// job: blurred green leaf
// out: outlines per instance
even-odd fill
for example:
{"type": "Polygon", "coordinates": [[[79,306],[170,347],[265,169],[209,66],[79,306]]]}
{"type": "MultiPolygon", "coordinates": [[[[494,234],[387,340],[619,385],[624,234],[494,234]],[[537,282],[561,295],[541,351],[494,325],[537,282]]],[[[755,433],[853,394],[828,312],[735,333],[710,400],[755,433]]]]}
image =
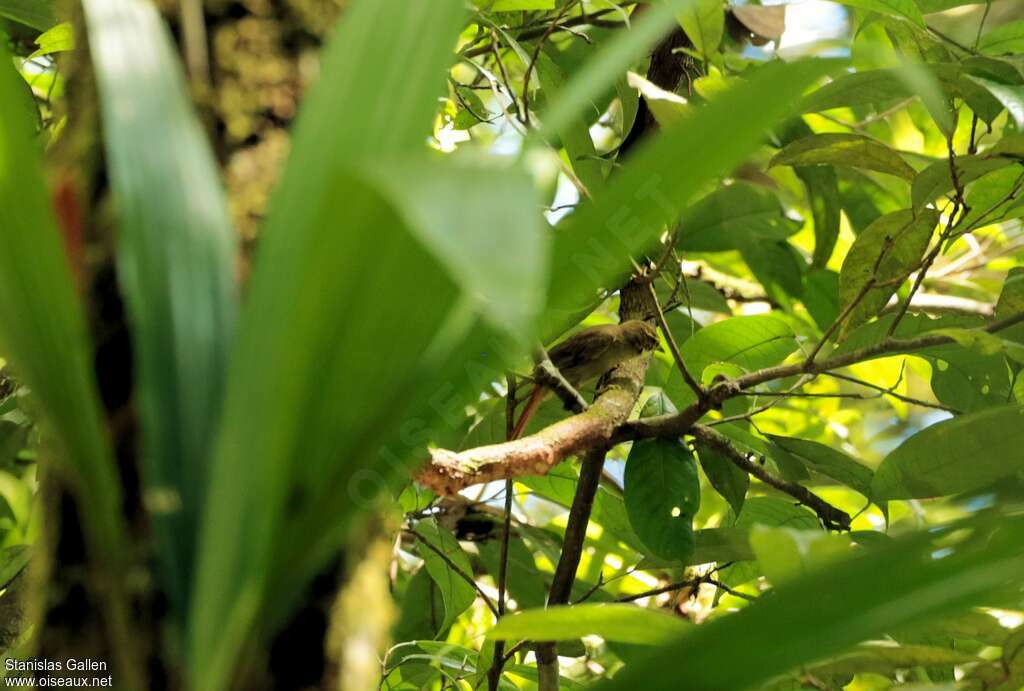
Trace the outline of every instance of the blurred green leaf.
{"type": "Polygon", "coordinates": [[[0,48],[0,351],[32,393],[45,419],[44,437],[56,443],[53,456],[70,475],[79,496],[89,498],[81,506],[86,534],[97,556],[115,566],[124,555],[124,529],[121,516],[122,498],[94,379],[84,317],[51,208],[42,172],[40,143],[18,96],[23,84],[4,48],[0,48]]]}
{"type": "Polygon", "coordinates": [[[154,6],[139,0],[85,0],[84,7],[89,33],[89,45],[99,89],[106,155],[119,224],[116,252],[118,275],[132,329],[143,444],[143,479],[153,501],[151,511],[173,606],[182,614],[189,597],[200,512],[204,501],[213,438],[219,422],[225,386],[228,353],[233,344],[237,312],[235,273],[236,234],[230,224],[216,162],[192,108],[172,42],[154,6]]]}
{"type": "Polygon", "coordinates": [[[782,240],[796,233],[801,227],[798,223],[786,217],[778,197],[769,190],[742,181],[720,188],[695,203],[685,211],[681,220],[677,246],[680,250],[696,252],[732,250],[738,248],[745,242],[782,240]]]}
{"type": "Polygon", "coordinates": [[[574,323],[582,312],[594,304],[597,290],[618,287],[631,270],[630,258],[649,250],[667,223],[676,221],[685,204],[712,176],[727,172],[760,143],[763,129],[772,126],[789,112],[790,105],[807,85],[833,67],[829,62],[797,62],[788,64],[774,63],[759,69],[749,81],[742,82],[696,111],[687,121],[640,145],[624,168],[607,183],[602,194],[570,216],[555,237],[547,314],[542,332],[552,337],[574,323]],[[709,152],[696,158],[688,155],[695,150],[709,152]],[[682,158],[689,160],[685,167],[676,162],[682,158]]]}
{"type": "Polygon", "coordinates": [[[800,106],[801,112],[818,112],[840,107],[861,108],[868,106],[879,112],[915,95],[897,69],[880,69],[859,71],[842,74],[823,86],[810,93],[802,99],[800,106]]]}
{"type": "Polygon", "coordinates": [[[750,532],[750,544],[759,563],[769,581],[776,587],[830,565],[849,555],[851,551],[851,541],[848,536],[829,533],[818,530],[799,530],[790,528],[755,525],[750,532]]]}
{"type": "Polygon", "coordinates": [[[1024,52],[1024,20],[1017,20],[1000,25],[984,33],[978,42],[977,49],[984,53],[995,55],[1017,53],[1024,52]]]}
{"type": "Polygon", "coordinates": [[[752,688],[779,674],[837,652],[857,642],[930,615],[970,605],[1016,579],[1024,565],[1024,519],[1003,518],[995,530],[946,549],[941,558],[931,556],[936,548],[930,533],[914,534],[776,588],[771,597],[764,597],[740,611],[696,627],[596,687],[602,691],[642,689],[646,691],[720,689],[740,690],[752,688]],[[686,675],[665,675],[667,668],[688,670],[686,675]]]}
{"type": "Polygon", "coordinates": [[[21,24],[44,32],[55,24],[55,20],[51,3],[47,0],[0,0],[0,17],[5,17],[21,24]]]}
{"type": "Polygon", "coordinates": [[[981,411],[936,423],[911,436],[888,455],[876,471],[871,491],[877,499],[903,499],[932,497],[977,490],[1000,478],[1013,474],[1024,467],[1024,456],[1020,452],[1024,439],[1024,407],[1011,405],[981,411]]]}
{"type": "Polygon", "coordinates": [[[555,0],[472,0],[477,7],[492,12],[506,12],[540,10],[549,10],[555,8],[555,0]]]}
{"type": "Polygon", "coordinates": [[[989,79],[967,74],[967,78],[982,87],[1005,107],[1019,128],[1024,126],[1024,86],[1012,84],[1003,84],[989,79]]]}
{"type": "Polygon", "coordinates": [[[909,275],[919,264],[926,251],[939,218],[938,210],[926,209],[917,214],[908,209],[882,216],[860,233],[844,259],[839,278],[839,296],[844,309],[851,309],[843,327],[843,333],[876,315],[898,288],[896,281],[909,275]],[[855,307],[850,307],[860,297],[855,307]]]}
{"type": "Polygon", "coordinates": [[[420,521],[415,530],[421,542],[425,542],[434,548],[421,544],[418,550],[427,571],[439,588],[445,607],[445,617],[440,627],[441,631],[451,626],[458,617],[471,606],[476,597],[476,590],[464,577],[472,577],[473,571],[469,559],[452,533],[438,524],[434,519],[420,521]],[[458,568],[462,575],[455,570],[451,564],[458,568]],[[444,557],[437,553],[435,549],[442,553],[444,557]]]}
{"type": "Polygon", "coordinates": [[[925,25],[920,9],[915,5],[914,0],[834,0],[841,4],[865,10],[877,12],[908,20],[924,29],[925,25]]]}
{"type": "Polygon", "coordinates": [[[572,640],[589,635],[598,635],[610,641],[648,645],[662,644],[690,628],[685,619],[627,604],[606,604],[602,603],[552,607],[541,610],[530,610],[506,617],[487,633],[489,638],[501,640],[572,640]]]}
{"type": "Polygon", "coordinates": [[[915,172],[898,153],[883,143],[863,135],[842,133],[823,133],[802,138],[788,145],[771,160],[770,166],[786,165],[791,166],[824,165],[828,164],[865,169],[911,179],[915,176],[915,172]]]}
{"type": "Polygon", "coordinates": [[[700,506],[700,484],[695,461],[688,447],[676,440],[653,439],[634,442],[627,459],[624,480],[624,500],[630,522],[639,537],[654,555],[666,559],[683,559],[694,550],[693,518],[700,506]]]}
{"type": "Polygon", "coordinates": [[[213,501],[204,515],[188,650],[192,682],[198,688],[221,688],[260,614],[269,584],[274,582],[275,606],[284,610],[311,573],[342,540],[356,508],[366,508],[404,465],[379,451],[393,436],[403,411],[439,390],[440,383],[429,378],[441,366],[424,362],[450,356],[473,323],[472,311],[458,309],[460,277],[451,275],[452,257],[438,257],[439,241],[401,215],[399,208],[355,172],[362,163],[422,150],[464,14],[459,0],[363,0],[352,4],[322,55],[321,81],[310,90],[293,131],[291,157],[274,196],[255,265],[230,374],[222,425],[210,485],[213,501]],[[285,514],[287,497],[296,498],[301,511],[285,514]],[[386,71],[354,69],[365,64],[389,65],[386,71]]]}

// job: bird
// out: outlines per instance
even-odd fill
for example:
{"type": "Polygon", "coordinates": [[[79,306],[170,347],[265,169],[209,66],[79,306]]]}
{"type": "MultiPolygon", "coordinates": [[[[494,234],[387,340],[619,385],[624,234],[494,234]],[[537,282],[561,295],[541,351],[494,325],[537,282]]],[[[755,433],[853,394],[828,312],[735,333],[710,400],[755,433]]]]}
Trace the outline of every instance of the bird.
{"type": "MultiPolygon", "coordinates": [[[[567,382],[575,388],[599,377],[624,361],[658,348],[660,344],[657,331],[653,325],[641,320],[628,320],[619,324],[600,325],[584,329],[552,348],[548,354],[550,360],[567,382]]],[[[534,388],[513,431],[512,439],[518,439],[538,407],[551,392],[549,388],[536,382],[534,388]]],[[[544,381],[537,368],[534,372],[534,382],[544,381]]]]}

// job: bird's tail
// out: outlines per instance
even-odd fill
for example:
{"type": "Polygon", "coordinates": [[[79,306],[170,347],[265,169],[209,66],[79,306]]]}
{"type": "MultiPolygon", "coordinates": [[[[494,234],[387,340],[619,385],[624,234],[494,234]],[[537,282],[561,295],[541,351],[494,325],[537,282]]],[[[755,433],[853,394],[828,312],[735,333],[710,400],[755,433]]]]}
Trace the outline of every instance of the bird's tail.
{"type": "Polygon", "coordinates": [[[545,398],[546,388],[539,385],[535,385],[533,390],[525,405],[521,414],[514,428],[510,441],[520,438],[527,425],[535,412],[545,398]]]}

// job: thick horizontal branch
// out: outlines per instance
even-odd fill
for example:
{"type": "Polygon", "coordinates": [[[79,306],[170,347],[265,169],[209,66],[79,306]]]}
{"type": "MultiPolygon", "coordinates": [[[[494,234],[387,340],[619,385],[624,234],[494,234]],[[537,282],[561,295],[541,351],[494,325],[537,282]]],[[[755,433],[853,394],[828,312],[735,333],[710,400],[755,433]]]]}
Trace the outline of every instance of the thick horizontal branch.
{"type": "Polygon", "coordinates": [[[762,482],[791,496],[804,505],[812,509],[827,528],[849,530],[851,520],[849,515],[828,503],[801,485],[784,480],[773,475],[763,466],[749,459],[747,455],[738,449],[724,436],[709,427],[700,424],[691,426],[690,434],[700,441],[717,450],[745,472],[755,477],[762,482]]]}
{"type": "Polygon", "coordinates": [[[535,434],[505,443],[479,447],[458,453],[442,449],[431,450],[431,459],[416,478],[417,482],[441,495],[449,495],[474,484],[529,475],[542,475],[563,460],[591,449],[608,448],[614,432],[629,416],[642,390],[648,355],[643,355],[621,364],[606,378],[593,403],[585,411],[554,424],[535,434]]]}
{"type": "MultiPolygon", "coordinates": [[[[646,361],[640,357],[619,367],[609,378],[592,406],[584,412],[554,424],[536,434],[505,443],[475,448],[457,453],[441,449],[432,450],[430,461],[419,474],[417,481],[441,495],[452,494],[471,485],[494,480],[544,474],[561,461],[589,450],[607,448],[623,442],[646,438],[670,438],[692,433],[694,426],[708,411],[720,408],[725,401],[760,384],[802,374],[821,374],[890,353],[909,352],[954,343],[953,339],[945,335],[933,334],[911,339],[890,338],[873,345],[841,355],[766,368],[732,379],[723,381],[706,390],[705,396],[690,406],[676,413],[631,420],[627,419],[641,390],[646,361]]],[[[989,324],[984,330],[992,334],[1024,322],[1024,312],[989,324]]]]}

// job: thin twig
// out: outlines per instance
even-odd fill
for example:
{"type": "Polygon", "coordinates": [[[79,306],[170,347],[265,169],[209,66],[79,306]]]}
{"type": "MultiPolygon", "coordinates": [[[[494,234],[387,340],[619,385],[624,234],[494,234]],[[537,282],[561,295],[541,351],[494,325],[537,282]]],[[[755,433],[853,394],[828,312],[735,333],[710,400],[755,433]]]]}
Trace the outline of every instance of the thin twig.
{"type": "Polygon", "coordinates": [[[655,309],[655,317],[664,336],[677,367],[681,373],[687,385],[699,399],[706,397],[706,392],[703,386],[692,376],[685,363],[681,353],[670,330],[658,300],[653,283],[648,282],[647,287],[655,309]]]}
{"type": "Polygon", "coordinates": [[[762,482],[790,495],[802,504],[812,509],[818,516],[827,529],[849,530],[851,521],[848,514],[825,501],[801,485],[784,480],[773,475],[764,467],[752,461],[743,453],[735,447],[729,439],[707,426],[694,424],[690,432],[695,438],[719,451],[736,465],[762,482]]]}
{"type": "Polygon", "coordinates": [[[472,577],[471,575],[467,574],[443,551],[417,532],[413,530],[404,529],[402,532],[413,538],[425,546],[441,558],[452,571],[471,586],[481,598],[494,615],[498,618],[499,614],[497,607],[483,591],[472,577]]]}

